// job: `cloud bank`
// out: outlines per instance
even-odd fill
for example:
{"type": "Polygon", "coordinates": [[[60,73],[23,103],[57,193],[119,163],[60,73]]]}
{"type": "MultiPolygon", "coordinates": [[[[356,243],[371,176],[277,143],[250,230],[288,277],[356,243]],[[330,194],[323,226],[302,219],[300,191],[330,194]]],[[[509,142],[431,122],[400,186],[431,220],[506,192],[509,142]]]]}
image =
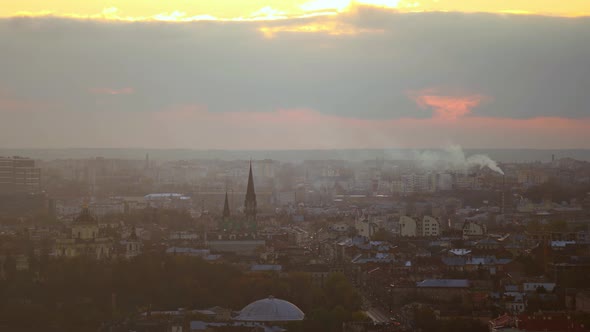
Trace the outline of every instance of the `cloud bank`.
{"type": "Polygon", "coordinates": [[[134,23],[52,18],[17,18],[0,20],[0,42],[4,49],[0,62],[0,91],[11,91],[0,95],[0,142],[5,147],[161,147],[234,149],[432,147],[451,142],[470,147],[590,148],[590,71],[590,44],[585,39],[590,33],[590,19],[455,13],[397,13],[390,10],[363,7],[334,17],[326,17],[246,22],[134,23]]]}

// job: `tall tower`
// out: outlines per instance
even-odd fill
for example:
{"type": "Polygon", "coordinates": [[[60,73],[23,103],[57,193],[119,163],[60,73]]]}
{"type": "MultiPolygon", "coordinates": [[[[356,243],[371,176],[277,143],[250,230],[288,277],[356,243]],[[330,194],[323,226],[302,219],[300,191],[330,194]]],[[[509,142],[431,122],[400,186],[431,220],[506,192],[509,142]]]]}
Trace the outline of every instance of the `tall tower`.
{"type": "Polygon", "coordinates": [[[244,208],[245,218],[246,218],[244,226],[249,230],[254,231],[256,230],[256,222],[257,204],[255,191],[254,187],[252,167],[252,162],[250,161],[249,175],[246,194],[245,199],[244,208]]]}
{"type": "Polygon", "coordinates": [[[229,207],[228,194],[226,190],[225,197],[223,212],[222,216],[224,220],[228,220],[230,216],[230,209],[229,207]]]}
{"type": "Polygon", "coordinates": [[[219,223],[219,228],[220,230],[229,231],[233,231],[233,227],[236,225],[233,225],[230,219],[230,211],[228,197],[227,191],[226,190],[225,197],[224,206],[223,208],[222,217],[219,223]]]}

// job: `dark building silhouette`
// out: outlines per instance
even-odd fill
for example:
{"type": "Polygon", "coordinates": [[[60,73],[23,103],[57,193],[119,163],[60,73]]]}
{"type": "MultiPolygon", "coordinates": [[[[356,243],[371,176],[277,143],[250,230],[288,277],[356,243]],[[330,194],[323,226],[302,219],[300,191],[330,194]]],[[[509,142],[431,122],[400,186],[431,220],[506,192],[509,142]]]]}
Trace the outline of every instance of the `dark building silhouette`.
{"type": "Polygon", "coordinates": [[[243,216],[231,216],[228,194],[226,190],[224,204],[221,218],[218,224],[218,230],[227,233],[238,235],[251,235],[256,232],[257,226],[256,216],[257,212],[257,206],[256,195],[254,187],[252,167],[251,162],[250,163],[249,175],[244,205],[244,212],[243,216]]]}
{"type": "Polygon", "coordinates": [[[230,217],[230,213],[228,197],[227,191],[226,190],[225,197],[223,212],[223,215],[222,215],[224,219],[229,219],[230,217]]]}
{"type": "Polygon", "coordinates": [[[256,195],[254,187],[252,167],[251,160],[250,162],[249,175],[246,194],[245,198],[244,207],[245,221],[246,225],[243,225],[250,231],[256,231],[256,222],[257,206],[256,195]]]}
{"type": "Polygon", "coordinates": [[[228,195],[226,190],[224,204],[221,221],[220,220],[219,226],[219,230],[227,231],[231,231],[235,230],[234,224],[231,219],[231,215],[229,206],[228,195]]]}

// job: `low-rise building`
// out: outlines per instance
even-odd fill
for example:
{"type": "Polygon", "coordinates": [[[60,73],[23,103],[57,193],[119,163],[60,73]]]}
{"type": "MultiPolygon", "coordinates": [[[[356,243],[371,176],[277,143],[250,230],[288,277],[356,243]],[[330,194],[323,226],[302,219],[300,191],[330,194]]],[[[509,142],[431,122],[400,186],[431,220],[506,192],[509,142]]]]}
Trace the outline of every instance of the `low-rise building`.
{"type": "Polygon", "coordinates": [[[471,221],[465,221],[462,230],[463,234],[463,238],[466,239],[481,237],[485,235],[487,231],[487,229],[485,225],[471,221]]]}

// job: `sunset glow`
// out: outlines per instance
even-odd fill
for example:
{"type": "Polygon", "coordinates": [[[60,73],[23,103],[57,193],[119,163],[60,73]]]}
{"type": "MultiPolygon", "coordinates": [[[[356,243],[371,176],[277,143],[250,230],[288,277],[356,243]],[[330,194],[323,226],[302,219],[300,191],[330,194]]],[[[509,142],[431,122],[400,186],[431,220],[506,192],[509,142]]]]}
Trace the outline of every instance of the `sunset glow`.
{"type": "Polygon", "coordinates": [[[410,94],[419,106],[423,108],[432,108],[434,117],[443,120],[455,120],[466,115],[470,114],[472,109],[480,104],[488,98],[484,96],[480,95],[456,96],[448,96],[437,94],[436,91],[426,90],[427,91],[418,92],[410,94]]]}
{"type": "Polygon", "coordinates": [[[312,15],[332,15],[349,11],[358,6],[370,6],[393,9],[402,12],[454,11],[463,12],[480,12],[575,17],[590,15],[590,2],[583,0],[573,0],[563,1],[543,0],[537,1],[527,0],[505,1],[471,0],[427,0],[423,1],[401,0],[306,0],[280,1],[258,0],[249,2],[230,0],[179,2],[148,0],[124,0],[115,2],[95,0],[80,1],[68,0],[44,1],[36,0],[9,1],[0,7],[0,17],[25,16],[52,16],[91,19],[134,21],[170,21],[177,22],[203,20],[270,20],[302,17],[312,15]]]}

